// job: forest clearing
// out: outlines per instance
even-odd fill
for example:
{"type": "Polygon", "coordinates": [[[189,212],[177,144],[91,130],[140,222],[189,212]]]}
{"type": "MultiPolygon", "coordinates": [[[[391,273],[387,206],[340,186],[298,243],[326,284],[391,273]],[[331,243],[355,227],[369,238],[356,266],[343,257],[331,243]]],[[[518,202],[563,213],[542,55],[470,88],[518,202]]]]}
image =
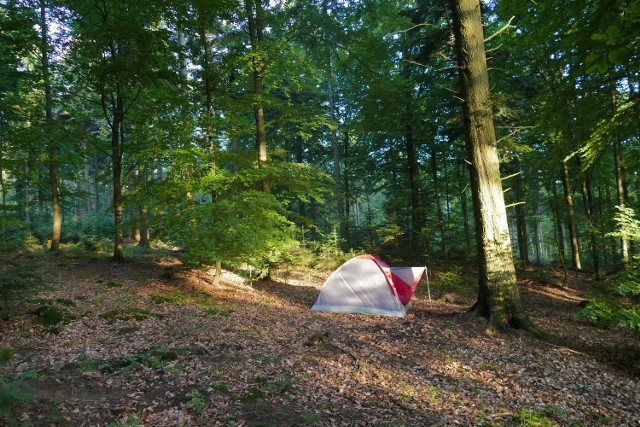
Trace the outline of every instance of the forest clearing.
{"type": "Polygon", "coordinates": [[[639,343],[622,330],[597,328],[592,322],[576,321],[575,314],[592,285],[587,275],[572,273],[565,288],[557,270],[534,268],[519,272],[519,284],[526,310],[548,337],[541,340],[522,330],[499,336],[484,335],[485,319],[463,315],[474,299],[474,279],[461,288],[448,288],[442,267],[435,261],[430,273],[433,301],[430,305],[425,284],[421,283],[408,316],[403,319],[376,316],[309,312],[329,271],[279,271],[273,282],[253,282],[227,271],[216,284],[211,270],[179,268],[179,260],[170,251],[138,251],[124,263],[115,263],[105,255],[64,251],[59,257],[40,252],[13,253],[4,257],[5,273],[10,269],[33,284],[23,301],[4,301],[21,307],[0,323],[0,341],[3,423],[18,426],[217,426],[360,426],[473,425],[496,426],[632,426],[640,424],[639,343]]]}
{"type": "Polygon", "coordinates": [[[0,0],[0,424],[11,426],[528,426],[640,426],[640,4],[622,0],[0,0]],[[317,299],[325,279],[348,259],[359,259],[338,273],[317,299]],[[401,318],[343,314],[346,308],[367,314],[394,313],[401,318]],[[429,273],[413,295],[426,266],[429,273]]]}

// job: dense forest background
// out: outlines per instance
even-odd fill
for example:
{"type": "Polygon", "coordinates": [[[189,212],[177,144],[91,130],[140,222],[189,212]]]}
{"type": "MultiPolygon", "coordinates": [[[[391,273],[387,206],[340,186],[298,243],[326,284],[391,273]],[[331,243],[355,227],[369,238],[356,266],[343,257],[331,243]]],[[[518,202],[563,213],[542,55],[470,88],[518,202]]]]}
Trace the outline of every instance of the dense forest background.
{"type": "MultiPolygon", "coordinates": [[[[374,252],[394,262],[473,256],[475,242],[450,9],[446,1],[295,1],[229,0],[159,1],[3,0],[0,4],[0,213],[2,246],[46,245],[56,252],[61,242],[111,250],[123,261],[122,241],[134,237],[141,246],[164,243],[180,246],[196,262],[268,266],[290,257],[298,250],[374,252]]],[[[519,263],[553,263],[599,275],[622,268],[636,252],[639,176],[640,6],[628,1],[603,0],[548,2],[515,1],[483,3],[492,100],[513,249],[519,263]]]]}

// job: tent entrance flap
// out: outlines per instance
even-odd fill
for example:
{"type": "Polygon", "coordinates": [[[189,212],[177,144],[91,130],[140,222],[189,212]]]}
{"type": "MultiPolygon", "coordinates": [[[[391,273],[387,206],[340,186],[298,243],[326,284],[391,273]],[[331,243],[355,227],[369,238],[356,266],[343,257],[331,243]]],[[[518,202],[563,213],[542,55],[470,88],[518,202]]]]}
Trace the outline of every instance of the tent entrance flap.
{"type": "Polygon", "coordinates": [[[410,300],[424,271],[424,267],[390,267],[383,261],[371,255],[362,255],[349,260],[336,270],[327,280],[323,286],[316,302],[311,309],[315,311],[329,311],[333,312],[373,314],[400,317],[404,317],[408,309],[410,300]]]}

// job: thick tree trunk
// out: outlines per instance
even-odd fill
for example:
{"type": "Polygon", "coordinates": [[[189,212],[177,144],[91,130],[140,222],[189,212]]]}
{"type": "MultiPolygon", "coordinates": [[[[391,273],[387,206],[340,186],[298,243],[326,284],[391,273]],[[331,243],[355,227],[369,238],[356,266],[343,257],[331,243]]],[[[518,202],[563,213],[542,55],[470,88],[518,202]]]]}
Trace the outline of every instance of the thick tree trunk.
{"type": "Polygon", "coordinates": [[[42,0],[40,2],[41,58],[45,96],[45,126],[47,137],[47,146],[49,161],[49,179],[50,185],[53,216],[52,233],[50,250],[53,252],[59,252],[60,246],[62,219],[62,214],[58,184],[57,148],[52,133],[53,116],[52,93],[50,75],[48,32],[48,25],[45,2],[42,0]]]}
{"type": "Polygon", "coordinates": [[[487,331],[505,330],[511,327],[535,330],[522,305],[513,263],[506,211],[500,174],[497,145],[489,96],[490,92],[485,50],[480,0],[450,0],[453,13],[453,22],[459,71],[467,153],[474,209],[479,268],[479,286],[478,299],[472,308],[473,312],[488,319],[487,331]]]}

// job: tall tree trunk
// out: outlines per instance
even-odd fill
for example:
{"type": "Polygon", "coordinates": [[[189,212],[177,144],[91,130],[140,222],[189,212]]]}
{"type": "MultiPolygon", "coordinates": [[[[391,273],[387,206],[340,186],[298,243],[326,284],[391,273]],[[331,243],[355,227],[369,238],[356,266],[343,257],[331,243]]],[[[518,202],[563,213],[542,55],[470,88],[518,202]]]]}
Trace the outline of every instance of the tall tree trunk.
{"type": "Polygon", "coordinates": [[[491,104],[489,98],[490,90],[486,58],[480,0],[450,0],[452,11],[459,74],[467,153],[474,209],[479,268],[479,286],[478,299],[472,308],[473,312],[488,319],[487,328],[489,332],[503,330],[513,327],[531,330],[535,329],[523,308],[517,283],[511,249],[507,217],[500,174],[496,139],[491,104]]]}
{"type": "MultiPolygon", "coordinates": [[[[471,235],[469,223],[469,212],[466,193],[467,187],[466,187],[460,192],[461,208],[463,216],[463,228],[465,240],[465,249],[467,253],[470,253],[472,249],[471,240],[471,235]]],[[[461,165],[459,174],[461,179],[464,172],[464,166],[461,165]]]]}
{"type": "MultiPolygon", "coordinates": [[[[258,163],[259,167],[265,167],[268,158],[267,154],[266,131],[263,104],[261,99],[264,89],[264,85],[263,81],[267,65],[264,55],[263,14],[262,0],[246,0],[245,4],[251,47],[253,54],[252,60],[254,91],[255,98],[253,107],[256,127],[256,142],[258,154],[258,163]]],[[[261,185],[264,192],[270,192],[270,183],[268,179],[264,178],[261,185]]]]}
{"type": "Polygon", "coordinates": [[[345,215],[344,196],[342,187],[341,166],[341,159],[337,135],[337,120],[335,102],[335,95],[333,83],[333,76],[332,69],[331,58],[329,55],[327,69],[327,83],[329,103],[329,107],[330,119],[332,124],[331,133],[331,139],[333,159],[333,175],[336,191],[336,197],[340,235],[341,239],[346,243],[347,235],[347,231],[345,215]]]}
{"type": "Polygon", "coordinates": [[[575,221],[575,212],[573,198],[571,191],[568,163],[564,159],[562,162],[561,177],[563,188],[565,201],[567,208],[567,222],[569,229],[569,236],[571,245],[572,259],[572,267],[578,270],[582,270],[578,240],[575,221]]]}
{"type": "Polygon", "coordinates": [[[440,198],[440,194],[437,164],[437,152],[435,148],[435,142],[431,145],[430,160],[434,192],[434,198],[436,205],[436,211],[438,222],[438,227],[440,234],[440,249],[442,253],[447,253],[447,242],[445,228],[445,223],[442,210],[442,204],[440,198]]]}
{"type": "Polygon", "coordinates": [[[345,215],[345,236],[344,236],[346,247],[349,248],[351,247],[351,230],[350,223],[351,225],[350,210],[351,203],[350,196],[349,169],[348,156],[349,158],[349,143],[350,145],[349,133],[345,131],[344,134],[344,181],[343,185],[344,191],[344,199],[345,207],[344,205],[345,215]]]}
{"type": "Polygon", "coordinates": [[[41,44],[40,48],[44,88],[45,94],[45,126],[47,138],[47,143],[49,166],[49,178],[53,215],[52,233],[50,250],[53,252],[59,252],[60,246],[62,219],[62,214],[58,184],[57,147],[52,134],[53,114],[51,79],[49,56],[48,29],[48,24],[45,0],[40,0],[40,16],[41,44]]]}
{"type": "MultiPolygon", "coordinates": [[[[142,202],[138,207],[138,212],[140,223],[139,230],[140,234],[140,238],[137,246],[147,248],[151,247],[149,236],[148,217],[148,209],[142,202]]],[[[147,167],[139,167],[139,174],[140,180],[143,185],[147,182],[148,178],[148,174],[147,167]]]]}
{"type": "Polygon", "coordinates": [[[113,259],[117,262],[124,262],[123,249],[123,227],[122,223],[123,217],[122,180],[123,140],[122,142],[123,133],[122,129],[124,118],[124,108],[120,84],[116,82],[115,95],[115,103],[113,106],[113,115],[111,127],[111,146],[112,168],[113,194],[114,220],[115,229],[114,240],[114,252],[113,259]]]}
{"type": "MultiPolygon", "coordinates": [[[[616,182],[617,204],[621,207],[625,205],[626,199],[625,189],[626,185],[624,177],[624,162],[622,153],[621,140],[619,133],[616,131],[614,143],[614,154],[615,176],[616,182]]],[[[626,268],[629,262],[629,243],[627,237],[623,235],[621,238],[620,243],[621,253],[623,264],[626,268]]],[[[612,105],[615,114],[616,106],[616,95],[614,89],[612,97],[612,105]]]]}
{"type": "Polygon", "coordinates": [[[523,267],[527,266],[529,263],[528,250],[528,239],[526,221],[526,214],[524,202],[524,195],[521,170],[519,161],[516,161],[516,173],[514,185],[515,200],[516,204],[515,208],[516,218],[517,242],[520,259],[523,267]]]}
{"type": "Polygon", "coordinates": [[[539,178],[536,174],[533,178],[531,191],[532,195],[532,209],[533,217],[534,247],[535,261],[538,265],[541,261],[541,241],[542,235],[541,231],[540,210],[540,183],[539,178]]]}
{"type": "Polygon", "coordinates": [[[599,277],[601,271],[600,264],[600,251],[599,244],[595,229],[596,225],[596,216],[594,208],[594,204],[591,181],[590,177],[591,169],[587,170],[581,184],[581,192],[583,197],[585,210],[589,223],[588,232],[592,254],[593,265],[595,278],[599,277]]]}
{"type": "MultiPolygon", "coordinates": [[[[304,152],[304,140],[301,134],[297,134],[295,139],[295,143],[296,163],[304,163],[305,159],[304,152]]],[[[306,222],[305,220],[307,215],[306,210],[306,203],[302,200],[298,200],[298,213],[300,217],[301,222],[306,222]]]]}
{"type": "Polygon", "coordinates": [[[95,209],[96,213],[100,211],[102,206],[101,205],[101,199],[100,195],[101,187],[99,179],[100,171],[100,165],[101,163],[99,157],[96,155],[93,160],[94,160],[94,185],[95,209]]]}
{"type": "Polygon", "coordinates": [[[422,197],[421,192],[419,168],[417,146],[415,141],[414,128],[412,123],[405,124],[405,138],[407,154],[408,170],[410,188],[411,210],[410,245],[412,252],[417,253],[419,246],[420,236],[423,226],[421,201],[422,197]]]}
{"type": "Polygon", "coordinates": [[[555,179],[551,181],[551,191],[547,190],[547,194],[551,193],[550,200],[550,206],[553,218],[555,229],[555,234],[557,247],[562,268],[563,268],[564,276],[563,284],[567,282],[568,274],[566,263],[566,251],[564,227],[561,218],[559,206],[559,199],[557,191],[555,179]]]}

